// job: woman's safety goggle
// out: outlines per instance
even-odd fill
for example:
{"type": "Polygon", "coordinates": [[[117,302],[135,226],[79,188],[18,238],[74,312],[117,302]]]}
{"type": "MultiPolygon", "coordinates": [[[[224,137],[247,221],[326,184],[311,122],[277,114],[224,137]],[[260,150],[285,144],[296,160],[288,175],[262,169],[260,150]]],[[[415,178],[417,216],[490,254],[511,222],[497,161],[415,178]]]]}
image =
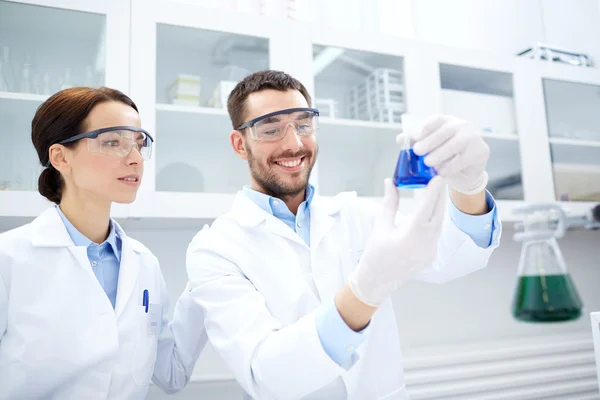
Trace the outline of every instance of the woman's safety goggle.
{"type": "Polygon", "coordinates": [[[319,125],[318,117],[319,113],[318,109],[312,108],[291,108],[269,113],[251,120],[236,128],[239,131],[248,128],[250,132],[251,136],[254,140],[269,141],[281,140],[285,135],[287,131],[287,127],[291,125],[298,136],[306,136],[315,134],[318,129],[319,125]]]}
{"type": "Polygon", "coordinates": [[[87,139],[88,151],[105,154],[118,157],[128,157],[134,147],[140,152],[144,160],[150,160],[152,153],[152,147],[154,140],[148,132],[140,128],[129,126],[115,126],[113,127],[108,127],[80,134],[58,142],[58,144],[65,144],[74,142],[83,139],[87,139]]]}

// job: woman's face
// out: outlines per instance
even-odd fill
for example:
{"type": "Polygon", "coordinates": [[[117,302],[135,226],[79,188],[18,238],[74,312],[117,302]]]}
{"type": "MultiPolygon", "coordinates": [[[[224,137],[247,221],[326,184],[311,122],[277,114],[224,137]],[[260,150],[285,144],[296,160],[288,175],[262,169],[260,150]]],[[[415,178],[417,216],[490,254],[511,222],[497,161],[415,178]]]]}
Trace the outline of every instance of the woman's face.
{"type": "MultiPolygon", "coordinates": [[[[134,201],[142,179],[143,171],[143,157],[135,146],[127,156],[112,155],[97,151],[91,151],[97,147],[88,145],[89,139],[83,139],[67,150],[70,167],[67,174],[63,173],[67,186],[67,192],[73,190],[77,192],[77,196],[83,196],[93,201],[104,200],[108,202],[125,203],[130,203],[134,201]]],[[[115,126],[131,126],[141,128],[140,115],[131,107],[121,102],[111,101],[97,104],[91,111],[84,122],[84,132],[115,126]]]]}

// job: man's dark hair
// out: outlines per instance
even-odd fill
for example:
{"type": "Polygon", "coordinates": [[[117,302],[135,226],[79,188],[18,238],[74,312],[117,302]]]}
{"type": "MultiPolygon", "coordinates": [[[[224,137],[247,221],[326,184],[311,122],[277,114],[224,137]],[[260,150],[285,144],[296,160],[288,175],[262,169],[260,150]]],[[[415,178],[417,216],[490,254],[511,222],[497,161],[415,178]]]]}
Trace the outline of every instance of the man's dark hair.
{"type": "Polygon", "coordinates": [[[245,104],[249,95],[253,93],[268,89],[283,91],[292,90],[298,90],[304,97],[307,101],[308,105],[311,106],[312,101],[308,92],[302,83],[285,72],[273,70],[264,70],[249,75],[237,84],[228,97],[227,106],[228,111],[233,128],[235,129],[244,123],[245,113],[245,104]]]}

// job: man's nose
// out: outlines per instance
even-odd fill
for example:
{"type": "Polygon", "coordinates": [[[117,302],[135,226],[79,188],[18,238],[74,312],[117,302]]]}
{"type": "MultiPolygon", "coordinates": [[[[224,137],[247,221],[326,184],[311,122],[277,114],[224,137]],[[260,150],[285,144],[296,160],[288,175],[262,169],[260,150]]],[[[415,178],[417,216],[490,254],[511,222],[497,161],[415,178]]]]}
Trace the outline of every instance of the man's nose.
{"type": "Polygon", "coordinates": [[[282,145],[285,149],[289,149],[293,151],[297,151],[303,147],[303,144],[299,136],[296,132],[296,128],[293,123],[289,122],[284,129],[284,135],[282,139],[282,145]]]}

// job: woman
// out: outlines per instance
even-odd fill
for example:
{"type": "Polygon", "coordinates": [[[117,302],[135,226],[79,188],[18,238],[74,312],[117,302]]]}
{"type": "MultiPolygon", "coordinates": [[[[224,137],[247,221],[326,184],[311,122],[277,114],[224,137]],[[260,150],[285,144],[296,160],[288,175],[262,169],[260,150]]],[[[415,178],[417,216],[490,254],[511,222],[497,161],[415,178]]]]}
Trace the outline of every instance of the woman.
{"type": "Polygon", "coordinates": [[[142,128],[136,105],[124,93],[111,89],[71,88],[56,93],[40,106],[32,120],[32,140],[44,169],[39,178],[39,192],[57,205],[45,211],[31,223],[0,235],[0,399],[139,399],[145,397],[151,379],[165,391],[171,393],[185,386],[206,340],[201,316],[185,290],[175,307],[174,320],[169,324],[165,318],[168,308],[168,293],[156,257],[141,243],[127,236],[110,215],[111,203],[133,203],[142,180],[144,161],[151,157],[153,137],[142,128]]]}

